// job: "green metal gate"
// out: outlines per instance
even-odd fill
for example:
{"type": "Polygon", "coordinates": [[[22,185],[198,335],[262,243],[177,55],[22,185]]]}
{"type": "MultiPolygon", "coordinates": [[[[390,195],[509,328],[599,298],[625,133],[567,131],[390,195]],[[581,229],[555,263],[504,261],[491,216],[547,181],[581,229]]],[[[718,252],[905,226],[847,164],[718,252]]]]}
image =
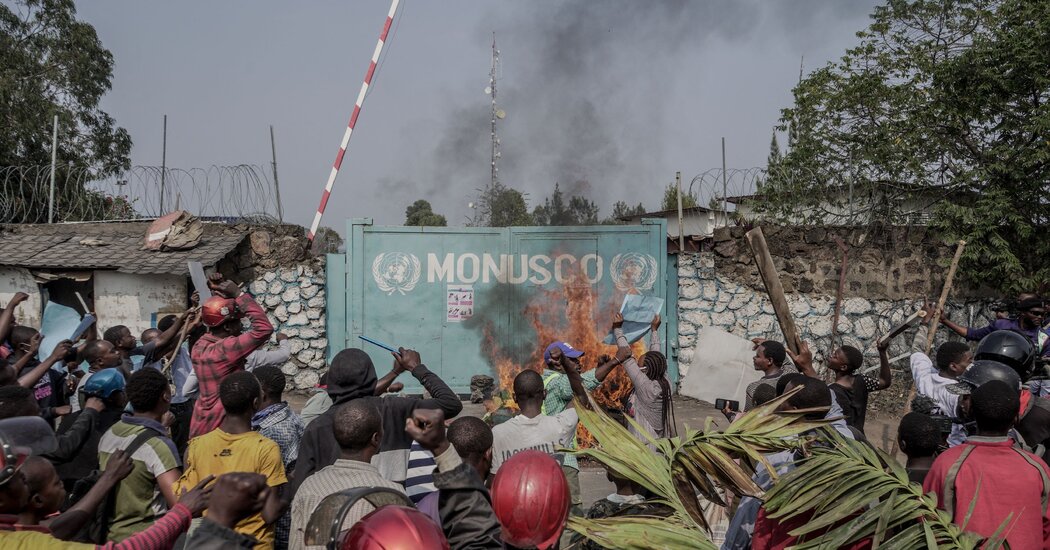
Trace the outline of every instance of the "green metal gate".
{"type": "MultiPolygon", "coordinates": [[[[520,365],[532,362],[549,342],[538,340],[535,310],[544,310],[543,321],[558,326],[569,322],[558,311],[568,305],[567,294],[582,290],[594,297],[592,329],[603,336],[608,328],[609,315],[618,308],[626,292],[665,297],[664,352],[672,350],[665,334],[675,334],[677,273],[666,253],[666,232],[664,220],[646,220],[635,226],[468,228],[394,227],[373,226],[370,218],[348,221],[346,253],[327,256],[327,324],[329,331],[329,359],[345,347],[359,347],[370,353],[381,377],[393,362],[390,354],[357,338],[362,334],[391,345],[417,349],[427,365],[459,393],[468,393],[471,375],[493,375],[497,355],[520,365]]],[[[677,381],[676,353],[667,353],[672,380],[677,381]]],[[[401,377],[410,392],[419,388],[411,377],[401,377]]]]}

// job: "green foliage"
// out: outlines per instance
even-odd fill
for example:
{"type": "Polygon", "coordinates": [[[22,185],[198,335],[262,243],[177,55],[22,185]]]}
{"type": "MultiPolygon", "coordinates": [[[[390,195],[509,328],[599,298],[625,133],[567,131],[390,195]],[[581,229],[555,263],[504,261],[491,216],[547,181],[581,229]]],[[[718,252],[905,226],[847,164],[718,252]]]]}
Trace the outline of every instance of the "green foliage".
{"type": "MultiPolygon", "coordinates": [[[[661,211],[677,210],[678,206],[678,191],[677,187],[674,183],[670,183],[665,189],[661,204],[661,211]]],[[[688,208],[698,206],[698,197],[683,190],[682,197],[682,208],[688,208]]]]}
{"type": "Polygon", "coordinates": [[[515,189],[499,184],[497,188],[492,191],[488,209],[489,213],[487,226],[492,227],[531,226],[533,221],[522,193],[515,189]]]}
{"type": "MultiPolygon", "coordinates": [[[[845,547],[871,537],[874,547],[895,548],[998,548],[1002,541],[991,540],[982,546],[980,537],[954,524],[946,512],[938,509],[936,495],[925,495],[920,485],[910,482],[906,470],[889,456],[869,445],[829,433],[832,445],[811,447],[811,455],[796,469],[787,474],[766,494],[764,507],[771,518],[784,521],[799,517],[811,518],[791,533],[801,537],[835,526],[828,532],[792,547],[802,550],[845,547]]],[[[1008,516],[999,530],[1001,534],[1010,521],[1008,516]]]]}
{"type": "Polygon", "coordinates": [[[545,199],[543,204],[535,207],[532,216],[534,224],[540,226],[564,226],[593,225],[598,224],[598,206],[592,201],[580,195],[573,195],[566,200],[557,182],[551,196],[545,199]]]}
{"type": "Polygon", "coordinates": [[[960,274],[972,283],[990,285],[1008,293],[1035,289],[1050,278],[1050,241],[1044,209],[1050,182],[1050,25],[1050,3],[1024,0],[891,0],[875,9],[870,27],[858,34],[860,42],[840,59],[809,74],[794,90],[794,106],[783,110],[779,130],[788,132],[788,150],[783,156],[771,154],[767,177],[762,189],[766,219],[805,223],[920,223],[914,212],[933,212],[932,226],[948,240],[965,239],[969,243],[960,265],[960,274]]]}
{"type": "Polygon", "coordinates": [[[629,206],[625,201],[617,201],[613,207],[612,214],[607,218],[600,222],[604,225],[618,225],[627,223],[623,219],[645,214],[647,210],[641,202],[634,206],[629,206]]]}
{"type": "Polygon", "coordinates": [[[428,201],[421,199],[416,201],[406,209],[406,215],[405,226],[422,226],[443,227],[448,225],[445,216],[433,212],[431,205],[428,201]]]}
{"type": "MultiPolygon", "coordinates": [[[[17,0],[12,4],[0,4],[0,121],[0,166],[41,166],[50,164],[53,120],[56,114],[59,118],[58,165],[89,169],[93,178],[111,176],[129,167],[130,135],[99,107],[102,96],[111,89],[113,55],[103,47],[92,25],[77,20],[73,0],[17,0]]],[[[57,189],[59,196],[98,202],[102,197],[83,196],[83,180],[68,181],[60,174],[57,179],[58,187],[77,185],[75,190],[57,189]]],[[[40,219],[23,221],[46,221],[48,205],[40,204],[40,219]]],[[[56,210],[65,210],[67,206],[57,200],[56,210]]]]}

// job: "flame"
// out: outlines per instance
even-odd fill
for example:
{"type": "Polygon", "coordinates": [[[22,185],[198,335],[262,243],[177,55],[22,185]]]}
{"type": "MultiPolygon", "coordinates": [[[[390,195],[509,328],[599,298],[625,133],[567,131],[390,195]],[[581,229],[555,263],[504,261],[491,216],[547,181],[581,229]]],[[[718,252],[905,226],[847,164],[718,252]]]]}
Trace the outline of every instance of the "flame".
{"type": "MultiPolygon", "coordinates": [[[[591,286],[582,272],[575,272],[560,288],[539,290],[524,308],[522,314],[530,323],[536,334],[535,344],[524,362],[515,361],[499,343],[490,326],[483,327],[485,347],[498,378],[499,397],[486,404],[490,412],[502,406],[516,411],[517,407],[511,398],[514,378],[525,368],[531,368],[541,373],[544,369],[543,352],[549,343],[561,340],[584,352],[580,366],[584,372],[597,368],[601,355],[613,356],[617,346],[603,344],[608,328],[601,329],[597,327],[608,327],[623,298],[619,292],[609,302],[601,303],[597,292],[591,286]]],[[[591,395],[604,409],[623,410],[633,387],[623,367],[616,367],[591,395]]],[[[593,437],[580,425],[577,434],[579,447],[591,447],[594,442],[593,437]]],[[[636,356],[645,352],[645,344],[637,341],[632,347],[636,356]]]]}

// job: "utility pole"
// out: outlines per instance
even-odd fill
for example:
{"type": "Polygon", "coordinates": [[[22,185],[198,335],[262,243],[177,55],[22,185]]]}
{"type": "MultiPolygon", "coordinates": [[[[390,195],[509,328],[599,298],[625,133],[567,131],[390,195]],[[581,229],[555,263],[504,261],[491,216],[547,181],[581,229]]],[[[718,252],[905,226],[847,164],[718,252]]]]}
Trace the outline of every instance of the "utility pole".
{"type": "Polygon", "coordinates": [[[725,226],[728,226],[727,195],[727,183],[726,164],[725,141],[724,135],[721,139],[722,165],[723,193],[723,214],[725,226]]]}
{"type": "Polygon", "coordinates": [[[53,223],[54,217],[54,203],[55,187],[57,163],[57,148],[58,126],[58,115],[56,114],[53,120],[53,137],[50,182],[49,201],[49,207],[48,224],[53,223]]]}
{"type": "Polygon", "coordinates": [[[158,216],[162,216],[166,213],[164,209],[165,182],[166,172],[166,135],[167,117],[165,113],[163,116],[162,158],[162,162],[160,178],[160,196],[158,216]]]}
{"type": "Polygon", "coordinates": [[[497,120],[506,115],[497,108],[497,82],[499,75],[499,57],[500,53],[496,45],[495,31],[493,33],[490,76],[490,84],[485,90],[491,97],[491,110],[490,114],[491,126],[491,175],[489,188],[484,194],[485,199],[482,206],[482,215],[491,224],[492,212],[492,204],[495,191],[499,184],[499,178],[497,162],[501,155],[500,150],[500,142],[497,132],[497,120]]]}
{"type": "Polygon", "coordinates": [[[270,131],[272,155],[272,170],[274,182],[276,203],[277,203],[278,216],[279,222],[283,224],[283,209],[280,196],[276,153],[274,131],[273,125],[269,126],[270,131]]]}
{"type": "Polygon", "coordinates": [[[679,246],[679,253],[685,253],[684,238],[683,215],[683,204],[681,178],[681,172],[677,170],[676,174],[677,200],[678,212],[679,246]]]}

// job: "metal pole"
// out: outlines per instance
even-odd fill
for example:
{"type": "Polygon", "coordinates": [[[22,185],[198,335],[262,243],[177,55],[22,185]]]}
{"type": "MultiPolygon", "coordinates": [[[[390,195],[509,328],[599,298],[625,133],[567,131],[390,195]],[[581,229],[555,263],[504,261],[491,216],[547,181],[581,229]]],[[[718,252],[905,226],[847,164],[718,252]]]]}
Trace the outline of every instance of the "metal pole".
{"type": "Polygon", "coordinates": [[[278,176],[276,151],[275,144],[274,129],[272,125],[270,125],[270,131],[272,155],[272,168],[279,221],[283,224],[283,209],[280,196],[278,176]]]}
{"type": "Polygon", "coordinates": [[[723,215],[725,226],[728,226],[727,197],[727,184],[726,165],[725,142],[725,137],[721,137],[722,163],[722,167],[723,171],[722,175],[723,183],[723,215]]]}
{"type": "Polygon", "coordinates": [[[165,113],[163,117],[163,128],[162,151],[162,162],[160,178],[160,192],[159,211],[158,215],[165,215],[164,204],[165,187],[166,165],[166,127],[167,117],[165,113]]]}
{"type": "Polygon", "coordinates": [[[49,203],[49,208],[48,223],[53,223],[54,215],[54,204],[55,186],[57,163],[57,145],[58,123],[58,115],[56,114],[53,120],[53,137],[50,182],[49,203]]]}
{"type": "Polygon", "coordinates": [[[678,198],[677,200],[678,212],[679,246],[679,252],[682,253],[685,251],[684,240],[683,215],[683,204],[681,180],[681,171],[676,171],[676,182],[678,198]]]}

